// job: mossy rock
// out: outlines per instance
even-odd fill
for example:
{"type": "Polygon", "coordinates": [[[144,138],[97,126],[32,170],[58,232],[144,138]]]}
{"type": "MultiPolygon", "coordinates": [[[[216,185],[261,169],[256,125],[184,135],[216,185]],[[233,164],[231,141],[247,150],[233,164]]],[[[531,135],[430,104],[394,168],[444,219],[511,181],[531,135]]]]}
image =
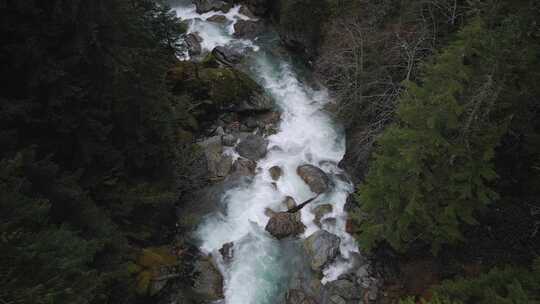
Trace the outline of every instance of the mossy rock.
{"type": "Polygon", "coordinates": [[[151,247],[143,249],[137,260],[137,265],[142,266],[140,267],[152,269],[158,267],[175,265],[177,262],[177,258],[175,255],[171,254],[169,248],[165,246],[160,247],[151,247]]]}
{"type": "Polygon", "coordinates": [[[128,271],[133,274],[136,274],[136,290],[139,295],[151,295],[157,292],[155,284],[153,284],[160,273],[160,269],[163,267],[175,266],[178,262],[177,257],[170,252],[170,248],[166,246],[159,247],[151,247],[143,249],[141,251],[137,258],[137,262],[128,264],[128,271]]]}
{"type": "Polygon", "coordinates": [[[192,99],[200,104],[198,109],[202,115],[206,114],[219,113],[227,111],[233,112],[254,111],[268,111],[273,109],[273,101],[258,84],[245,73],[229,67],[217,67],[209,63],[180,62],[168,72],[167,79],[174,94],[181,96],[187,93],[192,99]]]}

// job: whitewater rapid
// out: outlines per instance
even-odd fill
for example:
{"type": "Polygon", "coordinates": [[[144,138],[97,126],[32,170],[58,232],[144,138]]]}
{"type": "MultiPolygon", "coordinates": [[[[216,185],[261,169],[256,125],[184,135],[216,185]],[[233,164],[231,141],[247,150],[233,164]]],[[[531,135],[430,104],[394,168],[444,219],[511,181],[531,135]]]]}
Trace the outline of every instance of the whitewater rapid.
{"type": "Polygon", "coordinates": [[[303,257],[297,240],[276,240],[263,229],[269,220],[264,209],[270,208],[276,211],[286,210],[282,203],[287,196],[291,196],[299,203],[316,196],[296,173],[297,166],[311,164],[319,167],[328,174],[334,185],[331,191],[320,196],[301,210],[301,218],[307,228],[301,238],[305,238],[320,229],[314,222],[313,209],[322,204],[333,204],[333,211],[322,218],[334,218],[335,221],[323,221],[322,228],[340,237],[340,255],[335,262],[324,270],[323,283],[334,280],[350,267],[349,258],[351,253],[359,251],[356,243],[346,231],[346,216],[344,209],[347,197],[353,190],[353,186],[343,176],[343,172],[337,165],[345,154],[345,138],[341,129],[323,109],[330,99],[325,89],[314,89],[300,80],[293,66],[286,59],[275,56],[263,40],[252,41],[234,38],[234,23],[240,20],[249,20],[248,16],[240,14],[238,5],[227,13],[215,12],[197,15],[194,4],[187,4],[174,8],[180,18],[189,22],[189,32],[197,32],[203,40],[202,50],[208,52],[217,46],[233,45],[251,49],[254,53],[250,60],[249,73],[274,98],[281,113],[281,120],[278,133],[268,137],[269,144],[267,156],[258,162],[257,174],[250,183],[228,190],[221,199],[225,212],[217,212],[204,220],[198,228],[196,233],[201,242],[201,250],[219,258],[218,250],[226,243],[234,241],[234,259],[230,264],[220,263],[220,267],[225,279],[225,304],[255,304],[276,303],[277,298],[283,296],[294,272],[301,271],[303,257]],[[280,166],[283,173],[274,188],[268,168],[280,166]],[[224,15],[228,21],[225,25],[205,21],[215,15],[224,15]]]}

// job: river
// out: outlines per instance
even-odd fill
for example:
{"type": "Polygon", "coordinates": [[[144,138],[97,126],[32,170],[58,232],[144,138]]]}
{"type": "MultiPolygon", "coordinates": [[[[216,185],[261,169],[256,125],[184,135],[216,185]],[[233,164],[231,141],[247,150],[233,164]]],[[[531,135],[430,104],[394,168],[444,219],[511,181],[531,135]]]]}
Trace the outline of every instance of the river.
{"type": "Polygon", "coordinates": [[[341,127],[324,110],[325,104],[331,101],[327,91],[319,86],[315,89],[299,77],[299,72],[288,57],[274,51],[279,41],[272,30],[253,41],[233,38],[234,24],[237,20],[250,18],[239,13],[239,6],[232,8],[228,13],[216,12],[197,14],[194,5],[188,3],[173,7],[180,18],[189,22],[189,32],[197,32],[202,38],[203,51],[208,52],[217,46],[232,45],[243,48],[252,48],[252,53],[247,61],[247,71],[274,99],[282,115],[278,133],[269,137],[268,155],[257,163],[258,172],[252,182],[228,190],[221,199],[225,212],[216,212],[204,220],[199,226],[196,233],[203,251],[218,256],[217,252],[225,243],[234,242],[234,259],[230,264],[221,263],[221,270],[225,279],[225,304],[255,304],[276,303],[286,292],[293,275],[307,267],[300,249],[301,241],[296,239],[276,240],[263,229],[269,219],[264,209],[283,210],[282,202],[286,196],[291,196],[299,203],[316,196],[296,173],[297,166],[311,163],[326,172],[333,182],[332,190],[320,196],[313,202],[301,210],[301,218],[307,229],[299,238],[305,238],[321,228],[314,224],[314,216],[311,210],[320,204],[333,204],[332,212],[324,216],[332,220],[323,221],[322,228],[341,238],[340,256],[324,270],[323,283],[333,280],[350,267],[349,258],[352,252],[357,252],[358,248],[353,238],[345,231],[346,219],[344,208],[347,197],[354,189],[352,184],[342,177],[344,172],[337,165],[345,154],[345,137],[341,127]],[[283,174],[274,188],[268,169],[276,165],[282,168],[283,174]],[[225,24],[212,23],[206,20],[215,15],[223,15],[228,19],[225,24]]]}

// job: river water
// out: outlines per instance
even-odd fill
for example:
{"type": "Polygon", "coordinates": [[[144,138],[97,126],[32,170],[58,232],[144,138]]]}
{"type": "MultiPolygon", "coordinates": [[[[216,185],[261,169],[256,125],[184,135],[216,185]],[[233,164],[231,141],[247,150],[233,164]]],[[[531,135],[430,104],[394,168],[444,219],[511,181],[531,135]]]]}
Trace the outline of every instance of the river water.
{"type": "Polygon", "coordinates": [[[331,100],[323,87],[315,89],[299,79],[298,72],[287,57],[273,51],[278,42],[274,33],[270,32],[254,41],[233,38],[234,24],[237,20],[250,18],[239,13],[239,6],[234,7],[226,14],[219,12],[212,12],[200,15],[195,12],[195,6],[188,2],[173,7],[179,17],[189,22],[189,32],[197,32],[203,39],[202,45],[203,51],[208,52],[217,46],[232,45],[253,50],[248,63],[248,72],[275,100],[282,115],[278,133],[269,137],[269,151],[266,157],[258,162],[258,172],[251,183],[228,190],[221,199],[225,212],[217,212],[204,220],[196,230],[203,251],[219,257],[218,251],[225,243],[234,242],[234,260],[228,264],[221,263],[221,270],[225,279],[225,304],[263,304],[278,303],[286,291],[293,274],[303,270],[306,264],[298,240],[276,240],[264,230],[269,218],[264,214],[267,207],[279,212],[286,209],[282,204],[286,196],[291,196],[299,203],[316,196],[296,173],[296,167],[305,164],[311,164],[321,168],[329,175],[334,185],[331,191],[320,196],[301,210],[301,218],[307,229],[301,238],[306,238],[319,229],[314,223],[313,207],[323,204],[333,204],[333,211],[324,217],[336,220],[323,221],[322,228],[341,238],[340,256],[324,270],[322,282],[331,281],[350,267],[349,258],[351,253],[358,250],[353,238],[345,231],[346,215],[343,209],[347,198],[353,187],[346,179],[340,178],[344,172],[336,166],[345,154],[345,138],[342,130],[322,108],[331,100]],[[277,190],[273,185],[268,169],[276,165],[282,168],[283,174],[277,182],[277,190]],[[215,15],[224,15],[228,21],[222,25],[205,20],[215,15]]]}

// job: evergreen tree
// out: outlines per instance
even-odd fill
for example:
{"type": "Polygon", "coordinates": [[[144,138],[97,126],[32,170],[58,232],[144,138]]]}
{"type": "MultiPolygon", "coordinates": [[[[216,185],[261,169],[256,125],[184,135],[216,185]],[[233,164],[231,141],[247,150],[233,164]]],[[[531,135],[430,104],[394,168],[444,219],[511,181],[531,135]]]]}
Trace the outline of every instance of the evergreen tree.
{"type": "Polygon", "coordinates": [[[515,63],[505,61],[508,55],[521,52],[516,46],[515,32],[520,29],[516,18],[505,18],[504,26],[493,28],[478,18],[462,29],[454,41],[429,63],[425,65],[419,83],[406,83],[407,91],[402,97],[396,114],[397,122],[386,129],[378,140],[378,145],[367,177],[359,189],[358,199],[362,209],[357,218],[361,220],[359,238],[364,248],[370,249],[383,239],[396,249],[405,251],[417,240],[431,245],[432,253],[437,254],[443,244],[463,241],[462,226],[476,224],[475,212],[500,198],[493,187],[497,174],[494,169],[493,160],[497,146],[508,125],[507,100],[499,96],[505,84],[506,74],[515,63]]]}

